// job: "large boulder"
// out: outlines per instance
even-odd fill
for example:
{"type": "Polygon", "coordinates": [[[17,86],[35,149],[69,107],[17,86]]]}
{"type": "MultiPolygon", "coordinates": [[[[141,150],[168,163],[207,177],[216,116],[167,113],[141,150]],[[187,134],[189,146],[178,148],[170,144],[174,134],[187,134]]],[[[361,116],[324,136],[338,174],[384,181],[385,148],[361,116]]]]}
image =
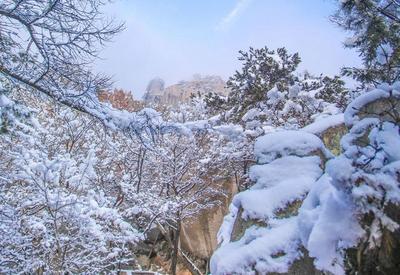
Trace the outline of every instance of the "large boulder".
{"type": "Polygon", "coordinates": [[[157,103],[161,105],[172,106],[176,105],[180,103],[189,102],[192,96],[200,94],[201,95],[205,95],[209,93],[214,93],[226,96],[230,91],[225,87],[226,83],[221,77],[217,76],[205,76],[195,75],[192,80],[188,81],[182,81],[178,83],[165,88],[164,87],[164,82],[159,79],[155,79],[150,82],[147,89],[144,99],[147,104],[157,103]]]}
{"type": "Polygon", "coordinates": [[[202,212],[197,216],[187,221],[182,225],[181,240],[181,245],[184,250],[197,258],[208,260],[217,247],[217,233],[223,221],[224,216],[227,214],[229,205],[233,195],[237,193],[237,187],[233,179],[229,178],[219,182],[225,195],[220,195],[218,199],[221,201],[221,204],[202,212]]]}
{"type": "Polygon", "coordinates": [[[304,128],[296,134],[284,131],[260,138],[256,143],[255,151],[259,163],[251,169],[252,178],[255,184],[252,188],[235,196],[219,233],[220,247],[212,257],[211,266],[213,274],[351,274],[400,274],[400,96],[400,82],[390,86],[386,85],[365,93],[353,101],[346,110],[344,116],[331,117],[304,128]],[[326,155],[323,143],[319,138],[339,156],[332,158],[326,155]]]}
{"type": "Polygon", "coordinates": [[[235,196],[230,207],[230,212],[226,217],[218,235],[220,246],[211,258],[211,270],[213,274],[275,274],[276,272],[288,274],[322,274],[312,265],[312,259],[305,253],[300,244],[300,235],[297,227],[298,211],[302,201],[313,185],[321,176],[323,172],[324,162],[332,156],[318,137],[310,133],[297,131],[283,131],[265,135],[256,141],[255,148],[258,164],[252,167],[250,173],[252,180],[256,183],[250,189],[240,193],[235,196]]]}
{"type": "Polygon", "coordinates": [[[319,119],[313,123],[303,128],[302,130],[316,135],[321,139],[326,147],[335,155],[339,155],[341,152],[340,140],[347,132],[348,134],[348,129],[344,121],[344,114],[336,114],[338,115],[333,115],[319,119]]]}

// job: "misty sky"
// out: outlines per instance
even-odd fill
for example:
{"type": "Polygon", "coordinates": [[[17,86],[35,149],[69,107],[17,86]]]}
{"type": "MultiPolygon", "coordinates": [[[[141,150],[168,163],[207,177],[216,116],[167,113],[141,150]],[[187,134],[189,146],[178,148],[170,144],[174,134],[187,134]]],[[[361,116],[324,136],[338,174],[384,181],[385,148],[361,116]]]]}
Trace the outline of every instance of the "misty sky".
{"type": "Polygon", "coordinates": [[[219,75],[226,79],[236,70],[240,68],[240,63],[237,59],[239,49],[268,46],[271,50],[284,45],[291,52],[299,52],[303,61],[300,68],[315,73],[337,74],[343,65],[354,65],[359,63],[357,54],[343,47],[342,43],[347,35],[328,20],[335,9],[335,0],[164,0],[116,0],[106,8],[107,12],[118,20],[125,22],[126,29],[115,38],[113,43],[109,44],[100,55],[104,58],[96,63],[96,69],[113,76],[116,87],[132,91],[137,98],[141,98],[149,80],[157,76],[163,78],[168,86],[184,79],[190,79],[194,73],[219,75]]]}

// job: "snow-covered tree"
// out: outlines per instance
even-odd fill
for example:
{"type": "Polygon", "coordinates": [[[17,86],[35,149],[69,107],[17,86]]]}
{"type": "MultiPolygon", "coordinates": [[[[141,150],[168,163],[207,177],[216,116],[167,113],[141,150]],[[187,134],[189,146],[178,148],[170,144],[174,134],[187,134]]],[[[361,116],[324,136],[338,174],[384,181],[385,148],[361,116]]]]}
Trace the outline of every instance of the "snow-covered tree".
{"type": "MultiPolygon", "coordinates": [[[[30,126],[19,122],[6,134],[0,135],[2,151],[0,158],[0,183],[1,195],[0,210],[1,232],[3,237],[1,241],[0,268],[3,273],[30,273],[34,272],[61,273],[97,273],[109,270],[117,270],[125,263],[135,263],[129,246],[138,241],[141,236],[122,214],[115,204],[115,194],[112,183],[105,184],[101,179],[102,172],[98,167],[103,160],[100,150],[101,136],[102,129],[91,118],[57,105],[51,106],[26,93],[21,96],[30,100],[36,111],[41,110],[35,116],[39,119],[30,126]]],[[[108,162],[108,166],[113,166],[113,162],[108,162]]]]}
{"type": "MultiPolygon", "coordinates": [[[[116,110],[110,106],[99,101],[97,93],[105,90],[109,87],[110,81],[109,77],[94,73],[91,66],[102,46],[124,28],[120,25],[109,19],[101,12],[108,1],[96,0],[51,0],[47,1],[35,0],[23,0],[19,1],[5,0],[0,3],[0,81],[9,87],[8,91],[12,93],[21,88],[32,92],[36,92],[70,108],[86,113],[96,118],[110,128],[140,135],[143,142],[151,141],[153,137],[157,132],[162,130],[164,125],[157,124],[153,125],[156,121],[152,120],[154,110],[148,110],[136,113],[116,110]]],[[[25,102],[28,107],[30,102],[25,102]]]]}
{"type": "MultiPolygon", "coordinates": [[[[63,0],[41,1],[33,0],[11,1],[7,0],[0,3],[0,45],[1,51],[0,60],[1,76],[14,85],[20,84],[28,88],[32,88],[49,96],[53,99],[70,107],[84,111],[89,112],[88,106],[84,106],[86,100],[94,98],[96,91],[107,83],[107,78],[97,76],[91,73],[88,65],[97,54],[100,45],[107,41],[121,30],[121,25],[114,24],[106,19],[100,11],[105,2],[94,0],[81,1],[69,0],[63,0]]],[[[96,115],[93,109],[92,114],[96,115]]]]}
{"type": "Polygon", "coordinates": [[[93,152],[85,159],[77,161],[64,156],[56,155],[47,160],[47,155],[37,150],[30,150],[25,152],[15,160],[16,166],[14,181],[5,183],[7,189],[3,191],[4,204],[12,209],[12,215],[2,215],[2,222],[10,226],[5,226],[3,233],[1,265],[5,272],[31,272],[37,270],[48,272],[95,273],[107,270],[117,269],[119,265],[133,259],[129,254],[128,245],[138,240],[138,233],[120,215],[117,210],[112,207],[113,203],[98,186],[94,185],[95,179],[95,157],[93,152]]]}
{"type": "Polygon", "coordinates": [[[249,52],[240,52],[239,60],[243,62],[242,70],[229,79],[227,86],[231,91],[226,99],[215,94],[208,95],[206,99],[208,106],[212,111],[221,110],[225,112],[225,119],[238,123],[248,120],[256,120],[275,127],[287,126],[301,127],[312,121],[313,115],[327,111],[328,105],[343,109],[348,100],[347,91],[342,80],[338,77],[331,78],[327,76],[314,77],[307,73],[302,75],[295,73],[300,61],[299,54],[289,54],[285,48],[280,48],[275,51],[265,48],[258,49],[250,48],[249,52]]]}
{"type": "Polygon", "coordinates": [[[209,95],[208,102],[210,106],[218,109],[222,108],[226,110],[233,108],[233,112],[232,116],[235,121],[239,121],[246,111],[259,102],[265,99],[265,93],[271,89],[276,85],[280,88],[285,88],[294,83],[294,77],[293,73],[300,62],[300,58],[298,54],[289,54],[285,48],[279,48],[276,52],[265,47],[260,49],[250,48],[248,52],[240,51],[240,55],[238,59],[243,62],[242,70],[236,72],[234,76],[230,77],[226,85],[231,91],[229,95],[225,101],[221,101],[221,98],[216,95],[209,95]]]}
{"type": "Polygon", "coordinates": [[[359,53],[363,62],[363,68],[344,68],[343,73],[348,76],[351,76],[363,83],[377,85],[384,83],[392,84],[400,79],[400,3],[396,0],[365,0],[361,1],[355,0],[340,1],[340,6],[337,12],[331,19],[345,30],[350,32],[353,35],[345,41],[345,47],[356,49],[359,53]]]}
{"type": "Polygon", "coordinates": [[[264,124],[276,127],[289,128],[293,128],[297,129],[311,123],[319,116],[338,114],[341,110],[339,105],[334,101],[341,102],[342,108],[347,100],[346,92],[341,83],[341,88],[333,91],[325,84],[332,83],[331,80],[323,81],[327,78],[312,78],[305,76],[303,81],[295,82],[294,85],[289,86],[287,90],[281,90],[276,87],[266,92],[266,100],[258,103],[255,107],[251,109],[242,117],[242,121],[245,122],[247,127],[258,127],[264,124]]]}

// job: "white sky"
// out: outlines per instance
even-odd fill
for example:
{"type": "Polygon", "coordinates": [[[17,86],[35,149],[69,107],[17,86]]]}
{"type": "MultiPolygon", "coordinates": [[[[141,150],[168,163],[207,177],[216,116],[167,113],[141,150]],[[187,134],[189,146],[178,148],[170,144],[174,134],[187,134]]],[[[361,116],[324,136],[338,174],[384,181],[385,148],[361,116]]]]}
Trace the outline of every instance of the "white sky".
{"type": "Polygon", "coordinates": [[[355,65],[359,63],[357,54],[343,47],[342,43],[347,35],[329,21],[329,16],[335,12],[336,0],[174,0],[117,0],[108,6],[107,13],[119,20],[125,22],[126,29],[115,38],[101,53],[103,59],[96,62],[95,69],[113,76],[116,87],[132,91],[136,98],[141,98],[149,80],[157,76],[163,78],[168,86],[184,79],[190,79],[193,74],[198,73],[203,75],[212,74],[219,75],[226,79],[241,67],[237,59],[239,50],[247,50],[250,46],[257,47],[267,46],[271,49],[284,46],[291,52],[299,52],[303,61],[299,70],[306,69],[313,73],[337,74],[343,65],[355,65]]]}

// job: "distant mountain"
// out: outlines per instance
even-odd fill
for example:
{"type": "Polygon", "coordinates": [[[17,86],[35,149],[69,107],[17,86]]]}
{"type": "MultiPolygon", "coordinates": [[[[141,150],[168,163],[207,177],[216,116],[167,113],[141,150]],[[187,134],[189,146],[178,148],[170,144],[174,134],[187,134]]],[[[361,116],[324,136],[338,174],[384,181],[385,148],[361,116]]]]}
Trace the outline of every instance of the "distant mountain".
{"type": "Polygon", "coordinates": [[[195,95],[199,94],[204,95],[209,93],[214,92],[221,95],[227,95],[230,91],[225,87],[226,83],[221,77],[217,76],[205,76],[195,75],[192,80],[188,81],[182,81],[177,84],[164,88],[164,82],[161,78],[156,78],[150,81],[147,87],[146,92],[143,98],[146,104],[157,103],[155,104],[170,105],[175,105],[184,102],[189,102],[191,95],[195,95]]]}

